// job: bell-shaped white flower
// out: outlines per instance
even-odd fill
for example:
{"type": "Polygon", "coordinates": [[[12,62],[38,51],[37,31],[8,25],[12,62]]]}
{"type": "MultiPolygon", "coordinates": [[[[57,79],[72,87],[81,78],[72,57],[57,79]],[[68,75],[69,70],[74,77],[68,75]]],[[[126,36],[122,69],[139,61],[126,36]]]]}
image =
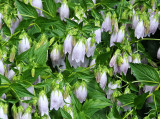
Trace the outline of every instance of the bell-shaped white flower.
{"type": "Polygon", "coordinates": [[[64,99],[65,104],[68,108],[71,104],[71,98],[69,94],[66,98],[67,99],[64,99]]]}
{"type": "Polygon", "coordinates": [[[95,31],[96,38],[96,42],[99,44],[101,41],[101,29],[100,28],[95,31]]]}
{"type": "Polygon", "coordinates": [[[69,62],[72,68],[73,66],[75,68],[80,67],[81,63],[82,62],[78,62],[78,63],[74,60],[72,60],[72,54],[69,54],[68,57],[69,62]]]}
{"type": "Polygon", "coordinates": [[[140,21],[139,22],[136,27],[135,32],[135,37],[137,37],[137,39],[142,38],[144,37],[145,29],[144,25],[142,20],[140,21]]]}
{"type": "Polygon", "coordinates": [[[71,34],[70,36],[69,33],[65,39],[63,47],[63,51],[66,55],[67,53],[71,54],[72,50],[72,42],[73,38],[71,34]]]}
{"type": "Polygon", "coordinates": [[[133,5],[135,2],[135,0],[131,0],[130,3],[133,5]]]}
{"type": "Polygon", "coordinates": [[[117,37],[119,35],[115,32],[113,32],[110,39],[110,47],[114,46],[115,44],[113,43],[117,41],[117,37]]]}
{"type": "Polygon", "coordinates": [[[50,109],[51,111],[54,107],[55,110],[58,110],[61,106],[61,109],[64,105],[63,96],[60,90],[53,90],[51,94],[50,101],[51,101],[50,104],[50,109]]]}
{"type": "Polygon", "coordinates": [[[104,71],[101,75],[100,82],[100,87],[104,90],[106,86],[107,80],[107,76],[105,72],[104,71]]]}
{"type": "Polygon", "coordinates": [[[94,53],[96,46],[94,42],[92,45],[91,40],[91,38],[88,38],[87,41],[87,54],[86,52],[87,57],[93,56],[94,54],[94,53]]]}
{"type": "Polygon", "coordinates": [[[42,2],[41,0],[32,0],[32,6],[37,7],[35,8],[40,8],[38,9],[36,9],[39,15],[42,16],[43,16],[42,11],[43,10],[39,10],[39,9],[43,9],[42,2]]]}
{"type": "Polygon", "coordinates": [[[156,15],[152,16],[151,15],[150,20],[149,33],[150,34],[154,35],[157,29],[159,24],[159,20],[157,16],[156,18],[156,15]]]}
{"type": "Polygon", "coordinates": [[[132,28],[135,29],[139,21],[139,16],[136,14],[134,9],[133,8],[133,13],[132,24],[132,28]]]}
{"type": "Polygon", "coordinates": [[[79,99],[80,103],[82,103],[86,100],[87,94],[87,90],[86,86],[82,84],[83,85],[81,85],[75,90],[75,94],[78,99],[79,99]]]}
{"type": "Polygon", "coordinates": [[[96,64],[96,59],[93,59],[90,63],[90,67],[92,68],[94,68],[96,64]],[[91,66],[92,66],[93,67],[91,67],[91,66]]]}
{"type": "Polygon", "coordinates": [[[137,55],[133,56],[133,61],[131,62],[136,63],[141,63],[141,60],[139,54],[135,54],[137,55]]]}
{"type": "Polygon", "coordinates": [[[6,99],[6,94],[5,93],[1,95],[3,96],[0,97],[2,99],[6,99]]]}
{"type": "Polygon", "coordinates": [[[20,54],[24,52],[30,48],[30,46],[29,41],[27,37],[23,37],[18,46],[18,53],[20,54]]]}
{"type": "Polygon", "coordinates": [[[122,62],[120,68],[120,72],[121,76],[123,71],[124,75],[126,75],[128,70],[129,66],[128,58],[126,57],[123,58],[123,64],[122,62]]]}
{"type": "Polygon", "coordinates": [[[21,119],[32,119],[31,112],[31,107],[28,107],[25,111],[25,113],[23,114],[21,119]]]}
{"type": "Polygon", "coordinates": [[[52,51],[51,50],[50,56],[52,63],[53,67],[58,66],[60,66],[61,60],[61,55],[59,49],[55,47],[52,51]]]}
{"type": "Polygon", "coordinates": [[[5,71],[4,65],[1,59],[0,62],[0,74],[4,75],[5,71]]]}
{"type": "Polygon", "coordinates": [[[103,22],[102,25],[102,30],[106,32],[108,32],[106,31],[112,32],[112,26],[111,13],[109,12],[106,16],[106,17],[103,22]]]}
{"type": "Polygon", "coordinates": [[[7,74],[7,77],[10,81],[12,79],[15,74],[15,72],[11,69],[7,74]]]}
{"type": "Polygon", "coordinates": [[[109,66],[112,67],[115,65],[117,59],[117,55],[113,55],[110,61],[109,66]]]}
{"type": "Polygon", "coordinates": [[[2,26],[2,18],[3,16],[1,12],[0,15],[0,30],[2,26]]]}
{"type": "Polygon", "coordinates": [[[21,21],[17,18],[15,21],[11,20],[11,34],[14,34],[15,29],[17,28],[20,22],[21,21]]]}
{"type": "Polygon", "coordinates": [[[85,52],[85,45],[82,41],[81,39],[79,42],[77,42],[73,49],[72,56],[72,60],[75,60],[77,63],[81,61],[82,62],[84,62],[85,52]]]}
{"type": "Polygon", "coordinates": [[[84,61],[85,62],[81,62],[80,65],[82,67],[88,67],[89,63],[89,58],[88,60],[85,56],[84,61]]]}
{"type": "Polygon", "coordinates": [[[41,79],[40,74],[34,83],[33,82],[34,85],[40,83],[41,83],[41,79]]]}
{"type": "Polygon", "coordinates": [[[157,57],[160,61],[160,47],[157,52],[157,57]]]}
{"type": "Polygon", "coordinates": [[[94,4],[96,4],[96,0],[92,0],[94,4]]]}
{"type": "Polygon", "coordinates": [[[17,118],[17,119],[21,119],[22,117],[22,116],[24,109],[22,105],[18,107],[17,118]]]}
{"type": "Polygon", "coordinates": [[[65,18],[69,18],[69,8],[67,4],[67,2],[63,2],[61,5],[60,10],[60,16],[61,20],[64,20],[65,18]]]}
{"type": "Polygon", "coordinates": [[[66,69],[66,65],[64,60],[62,59],[58,70],[62,72],[66,69]]]}
{"type": "Polygon", "coordinates": [[[7,118],[6,118],[3,107],[3,104],[0,104],[0,118],[5,119],[9,119],[7,118]]]}
{"type": "Polygon", "coordinates": [[[117,42],[121,42],[120,43],[123,41],[125,34],[125,30],[123,29],[125,29],[123,25],[118,32],[117,38],[117,42]]]}
{"type": "Polygon", "coordinates": [[[43,90],[40,94],[38,101],[38,108],[41,115],[42,117],[44,114],[48,115],[49,113],[48,105],[48,101],[47,96],[46,96],[44,91],[43,90]]]}

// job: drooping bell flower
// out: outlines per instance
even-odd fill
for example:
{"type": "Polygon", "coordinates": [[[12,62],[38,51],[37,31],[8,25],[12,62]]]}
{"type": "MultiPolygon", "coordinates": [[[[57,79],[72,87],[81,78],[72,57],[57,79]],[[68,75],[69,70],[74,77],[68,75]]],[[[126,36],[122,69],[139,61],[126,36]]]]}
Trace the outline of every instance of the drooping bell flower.
{"type": "Polygon", "coordinates": [[[20,22],[21,21],[17,18],[18,19],[14,20],[12,18],[11,23],[11,29],[10,27],[11,34],[14,34],[15,29],[17,28],[20,22]]]}
{"type": "Polygon", "coordinates": [[[4,75],[5,71],[4,65],[1,59],[0,61],[0,74],[3,75],[4,75]]]}
{"type": "Polygon", "coordinates": [[[117,38],[117,42],[121,42],[120,43],[123,41],[125,34],[125,26],[121,26],[120,30],[118,32],[117,38]]]}
{"type": "Polygon", "coordinates": [[[133,5],[135,2],[135,0],[131,0],[130,3],[133,5]]]}
{"type": "Polygon", "coordinates": [[[114,46],[115,44],[113,43],[117,41],[117,37],[119,35],[115,32],[113,32],[110,39],[110,47],[114,46]]]}
{"type": "Polygon", "coordinates": [[[50,101],[51,101],[50,104],[50,109],[51,111],[54,107],[55,110],[58,110],[61,106],[61,109],[64,105],[63,96],[60,90],[56,89],[58,90],[53,90],[51,94],[50,101]]]}
{"type": "Polygon", "coordinates": [[[94,4],[96,4],[96,0],[92,0],[94,4]]]}
{"type": "Polygon", "coordinates": [[[104,90],[106,86],[107,80],[107,76],[105,72],[104,72],[102,73],[101,74],[100,83],[100,87],[104,90]]]}
{"type": "Polygon", "coordinates": [[[17,119],[17,108],[15,104],[14,104],[11,109],[13,118],[16,119],[17,119]]]}
{"type": "Polygon", "coordinates": [[[108,12],[105,19],[102,24],[102,30],[106,32],[108,32],[106,31],[112,32],[112,25],[111,14],[112,13],[108,12]]]}
{"type": "Polygon", "coordinates": [[[0,103],[0,118],[5,119],[7,119],[5,116],[3,105],[4,104],[0,103]]]}
{"type": "Polygon", "coordinates": [[[78,63],[74,60],[72,60],[72,54],[69,54],[68,56],[68,60],[72,68],[73,66],[75,68],[80,67],[81,63],[82,62],[78,62],[78,63]]]}
{"type": "MultiPolygon", "coordinates": [[[[99,44],[101,41],[101,28],[98,28],[98,29],[94,31],[95,37],[96,35],[96,40],[95,41],[99,44]]],[[[96,21],[95,24],[95,26],[100,27],[100,21],[96,21]]]]}
{"type": "Polygon", "coordinates": [[[72,46],[73,48],[72,44],[73,36],[68,34],[66,38],[65,39],[63,47],[63,50],[64,54],[68,54],[67,53],[71,54],[72,50],[72,46]]]}
{"type": "Polygon", "coordinates": [[[30,46],[28,38],[26,35],[27,34],[24,34],[21,41],[19,42],[18,49],[18,53],[20,54],[24,52],[30,48],[30,46]]]}
{"type": "Polygon", "coordinates": [[[59,45],[55,44],[50,54],[50,56],[52,63],[53,67],[58,66],[60,66],[61,60],[61,53],[59,45]]]}
{"type": "Polygon", "coordinates": [[[27,109],[26,109],[24,114],[23,114],[21,119],[32,119],[31,112],[31,107],[27,107],[27,109]]]}
{"type": "Polygon", "coordinates": [[[87,96],[87,88],[85,83],[83,81],[83,83],[79,85],[79,84],[76,85],[75,94],[78,99],[79,99],[80,103],[82,103],[86,100],[87,96]]]}
{"type": "Polygon", "coordinates": [[[143,22],[143,20],[139,21],[139,22],[136,27],[135,32],[135,37],[137,37],[137,39],[145,37],[144,36],[145,30],[143,22]]]}
{"type": "Polygon", "coordinates": [[[96,59],[93,59],[90,63],[89,67],[90,66],[92,68],[94,68],[96,64],[96,59]]]}
{"type": "Polygon", "coordinates": [[[133,12],[132,23],[132,28],[135,29],[139,21],[139,16],[136,14],[134,9],[133,8],[133,12]]]}
{"type": "Polygon", "coordinates": [[[61,5],[60,10],[60,16],[61,20],[65,20],[65,18],[69,18],[69,8],[67,4],[67,2],[68,1],[64,0],[61,5]]]}
{"type": "Polygon", "coordinates": [[[157,59],[159,59],[160,61],[160,47],[157,52],[157,59]]]}
{"type": "Polygon", "coordinates": [[[124,53],[123,58],[123,62],[121,64],[120,68],[120,72],[121,76],[123,71],[124,75],[126,75],[129,67],[128,56],[127,57],[124,53]]]}
{"type": "Polygon", "coordinates": [[[39,16],[43,16],[42,12],[43,11],[39,9],[43,9],[42,2],[41,0],[32,0],[32,6],[37,7],[35,8],[40,8],[35,10],[38,12],[39,16]]]}
{"type": "Polygon", "coordinates": [[[69,94],[64,100],[66,106],[69,107],[71,104],[71,98],[69,94]]]}
{"type": "Polygon", "coordinates": [[[132,54],[132,60],[133,58],[132,62],[135,63],[141,63],[140,55],[138,54],[132,54]]]}
{"type": "Polygon", "coordinates": [[[49,115],[48,102],[47,96],[46,95],[44,91],[41,91],[39,95],[38,104],[38,108],[41,115],[42,117],[44,114],[49,115]]]}
{"type": "Polygon", "coordinates": [[[85,56],[84,61],[85,62],[81,62],[80,65],[82,67],[88,67],[89,63],[89,58],[88,60],[85,56]]]}
{"type": "Polygon", "coordinates": [[[87,41],[87,54],[86,52],[87,57],[93,56],[94,54],[94,53],[96,47],[95,43],[92,43],[92,39],[90,38],[88,38],[87,41]]]}
{"type": "Polygon", "coordinates": [[[159,23],[158,15],[157,14],[155,15],[150,17],[150,23],[149,30],[149,34],[150,34],[154,35],[158,27],[159,23]]]}
{"type": "Polygon", "coordinates": [[[17,117],[17,119],[21,119],[22,117],[22,116],[24,109],[22,105],[21,104],[18,108],[17,117]]]}
{"type": "Polygon", "coordinates": [[[85,45],[81,39],[79,42],[77,42],[73,49],[72,56],[72,60],[75,60],[77,63],[81,61],[82,62],[84,62],[85,52],[85,45]]]}

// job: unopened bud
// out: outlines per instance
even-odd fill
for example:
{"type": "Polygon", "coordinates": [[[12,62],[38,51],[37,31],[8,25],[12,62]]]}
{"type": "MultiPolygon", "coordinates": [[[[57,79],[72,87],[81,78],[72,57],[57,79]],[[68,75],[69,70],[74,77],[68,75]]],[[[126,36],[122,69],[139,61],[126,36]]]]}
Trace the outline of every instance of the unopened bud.
{"type": "Polygon", "coordinates": [[[9,61],[12,62],[13,62],[15,57],[16,51],[16,46],[13,46],[11,49],[10,57],[9,61]]]}

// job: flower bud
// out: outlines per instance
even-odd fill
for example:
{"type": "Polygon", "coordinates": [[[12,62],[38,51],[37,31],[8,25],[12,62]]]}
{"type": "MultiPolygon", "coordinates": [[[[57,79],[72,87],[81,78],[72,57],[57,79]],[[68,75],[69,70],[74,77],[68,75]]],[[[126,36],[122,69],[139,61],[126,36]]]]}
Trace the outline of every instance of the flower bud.
{"type": "Polygon", "coordinates": [[[32,77],[36,76],[35,75],[35,68],[32,68],[31,73],[32,77]]]}
{"type": "Polygon", "coordinates": [[[51,94],[50,101],[51,101],[50,105],[50,109],[51,111],[54,107],[55,110],[58,110],[61,106],[61,109],[64,105],[63,96],[60,90],[53,90],[51,94]]]}
{"type": "Polygon", "coordinates": [[[128,94],[131,93],[131,92],[128,86],[125,88],[124,94],[128,94]]]}
{"type": "Polygon", "coordinates": [[[79,99],[80,103],[82,103],[86,100],[87,94],[87,90],[86,85],[83,81],[83,83],[79,85],[78,83],[75,90],[75,94],[78,99],[79,99]]]}
{"type": "Polygon", "coordinates": [[[71,54],[72,50],[72,42],[73,36],[68,34],[66,38],[65,39],[63,47],[63,51],[66,55],[67,53],[71,54]]]}
{"type": "Polygon", "coordinates": [[[69,18],[69,8],[67,4],[67,1],[63,1],[65,2],[62,2],[60,9],[60,16],[61,20],[65,20],[65,18],[69,18]]]}
{"type": "Polygon", "coordinates": [[[13,62],[15,57],[16,51],[16,46],[12,45],[14,46],[11,48],[10,58],[9,61],[12,62],[13,62]]]}
{"type": "Polygon", "coordinates": [[[160,47],[157,52],[157,59],[159,59],[160,61],[160,47]]]}
{"type": "Polygon", "coordinates": [[[137,37],[137,39],[145,37],[144,36],[145,30],[142,19],[141,22],[140,20],[136,27],[135,32],[135,37],[137,37]]]}
{"type": "Polygon", "coordinates": [[[85,46],[83,42],[82,41],[81,39],[79,42],[77,42],[73,49],[72,56],[72,60],[75,60],[77,63],[81,61],[84,62],[85,52],[85,46]]]}
{"type": "Polygon", "coordinates": [[[17,108],[14,104],[12,107],[12,115],[14,119],[17,119],[17,108]]]}
{"type": "Polygon", "coordinates": [[[42,117],[44,114],[49,115],[48,102],[47,96],[46,95],[44,91],[41,91],[39,95],[38,104],[38,108],[41,115],[42,117]]]}

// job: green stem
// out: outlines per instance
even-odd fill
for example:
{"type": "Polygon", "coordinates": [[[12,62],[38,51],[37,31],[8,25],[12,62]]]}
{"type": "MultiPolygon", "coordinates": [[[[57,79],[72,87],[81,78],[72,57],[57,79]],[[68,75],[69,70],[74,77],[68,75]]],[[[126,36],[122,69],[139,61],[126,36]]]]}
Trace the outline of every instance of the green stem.
{"type": "Polygon", "coordinates": [[[133,109],[128,113],[126,113],[128,114],[124,116],[123,119],[127,118],[133,111],[133,109]]]}

